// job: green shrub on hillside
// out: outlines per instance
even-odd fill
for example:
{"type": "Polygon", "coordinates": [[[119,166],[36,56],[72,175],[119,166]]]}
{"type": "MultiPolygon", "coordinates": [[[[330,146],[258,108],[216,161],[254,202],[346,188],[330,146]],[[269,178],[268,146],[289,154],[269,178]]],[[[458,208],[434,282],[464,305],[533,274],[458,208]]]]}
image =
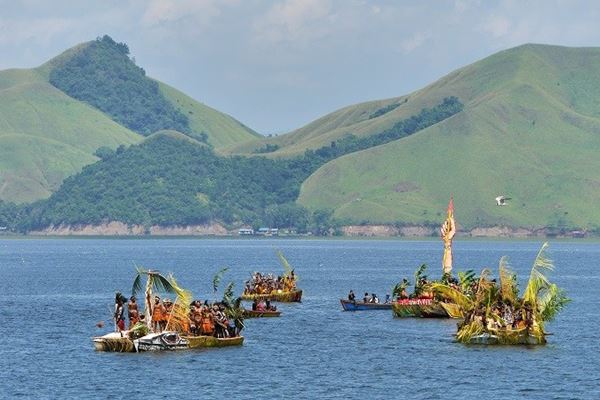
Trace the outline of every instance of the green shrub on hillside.
{"type": "Polygon", "coordinates": [[[160,130],[171,129],[190,134],[189,119],[169,103],[159,90],[158,83],[146,76],[144,69],[137,66],[129,57],[129,47],[123,43],[117,43],[106,35],[91,43],[64,63],[54,68],[50,74],[50,83],[73,98],[86,102],[107,114],[115,121],[140,134],[147,135],[160,130]]]}

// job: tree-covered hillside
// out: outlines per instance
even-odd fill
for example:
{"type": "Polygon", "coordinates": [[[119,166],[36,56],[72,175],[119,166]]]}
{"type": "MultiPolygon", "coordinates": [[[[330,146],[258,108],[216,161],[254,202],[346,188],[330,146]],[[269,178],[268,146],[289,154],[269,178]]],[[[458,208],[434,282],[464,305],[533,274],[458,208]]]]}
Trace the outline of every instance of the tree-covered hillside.
{"type": "Polygon", "coordinates": [[[104,112],[116,121],[136,132],[145,135],[164,129],[171,129],[190,134],[190,126],[188,117],[175,108],[163,95],[159,89],[159,84],[146,76],[144,69],[135,65],[134,61],[129,56],[129,47],[125,44],[116,42],[107,35],[90,43],[63,63],[58,63],[50,73],[49,79],[51,84],[74,98],[85,102],[104,112]]]}
{"type": "Polygon", "coordinates": [[[456,98],[447,98],[434,108],[421,110],[418,114],[400,122],[391,129],[370,138],[358,138],[349,136],[316,151],[308,150],[301,156],[290,159],[271,159],[260,156],[240,156],[224,157],[217,154],[208,146],[175,131],[163,131],[150,136],[143,143],[126,148],[122,146],[115,151],[103,146],[95,153],[102,161],[84,168],[82,172],[65,180],[61,188],[47,200],[25,207],[3,206],[5,218],[12,229],[29,230],[61,225],[99,224],[112,221],[145,226],[190,225],[216,221],[232,224],[266,225],[305,230],[310,227],[317,234],[332,227],[331,212],[326,207],[315,209],[310,212],[296,203],[302,183],[320,166],[339,156],[407,136],[460,112],[462,105],[456,98]],[[10,216],[19,213],[20,219],[10,216]]]}
{"type": "Polygon", "coordinates": [[[230,116],[197,101],[174,88],[150,78],[129,58],[127,45],[116,43],[106,36],[97,40],[76,45],[38,67],[31,69],[12,69],[0,71],[0,200],[19,203],[31,202],[48,197],[57,190],[64,179],[80,171],[82,167],[98,160],[94,154],[99,147],[116,147],[140,142],[144,135],[166,127],[177,129],[200,141],[204,141],[218,149],[238,143],[257,140],[260,135],[230,116]]]}
{"type": "Polygon", "coordinates": [[[108,221],[120,221],[130,224],[153,225],[185,225],[206,223],[213,220],[253,222],[267,206],[294,201],[298,193],[299,185],[285,169],[277,168],[274,161],[263,158],[224,158],[217,155],[208,147],[176,133],[158,133],[139,145],[119,149],[111,154],[102,154],[103,160],[87,167],[79,174],[66,180],[58,192],[36,209],[31,223],[33,227],[63,224],[97,224],[108,221]]]}

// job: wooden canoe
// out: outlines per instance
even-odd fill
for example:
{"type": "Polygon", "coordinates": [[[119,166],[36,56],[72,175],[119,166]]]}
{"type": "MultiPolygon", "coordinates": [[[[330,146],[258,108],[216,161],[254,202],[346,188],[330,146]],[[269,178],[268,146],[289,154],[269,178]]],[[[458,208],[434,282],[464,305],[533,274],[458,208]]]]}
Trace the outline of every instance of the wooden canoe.
{"type": "Polygon", "coordinates": [[[188,341],[189,348],[193,349],[200,348],[224,347],[233,346],[238,346],[243,344],[244,338],[243,336],[239,336],[230,338],[219,338],[212,336],[184,336],[182,337],[188,341]]]}
{"type": "Polygon", "coordinates": [[[340,299],[340,301],[344,311],[354,311],[377,310],[387,310],[392,309],[392,303],[367,303],[361,302],[351,301],[344,299],[340,299]]]}
{"type": "Polygon", "coordinates": [[[273,317],[278,317],[282,314],[281,313],[280,311],[260,311],[244,309],[244,317],[247,318],[254,318],[273,317]]]}
{"type": "Polygon", "coordinates": [[[419,298],[415,299],[406,299],[397,301],[391,304],[394,317],[401,318],[408,318],[412,317],[423,318],[449,318],[449,315],[442,305],[438,302],[430,298],[419,298]]]}
{"type": "Polygon", "coordinates": [[[267,300],[278,302],[301,302],[302,294],[302,290],[298,289],[297,290],[286,292],[283,291],[279,292],[273,292],[269,294],[242,294],[241,298],[244,300],[254,301],[255,300],[267,300]]]}

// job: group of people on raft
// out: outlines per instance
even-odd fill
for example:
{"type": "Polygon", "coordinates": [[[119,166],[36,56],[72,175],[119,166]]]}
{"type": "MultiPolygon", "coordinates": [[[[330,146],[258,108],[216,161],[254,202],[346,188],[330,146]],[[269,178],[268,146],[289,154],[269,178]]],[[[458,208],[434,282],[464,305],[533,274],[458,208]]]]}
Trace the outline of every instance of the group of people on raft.
{"type": "MultiPolygon", "coordinates": [[[[154,296],[154,303],[151,307],[151,320],[149,324],[145,320],[144,314],[139,311],[136,297],[132,295],[127,303],[128,319],[128,330],[144,325],[147,330],[157,333],[165,331],[167,327],[171,330],[176,330],[192,336],[211,336],[222,338],[238,336],[240,332],[236,324],[227,317],[227,306],[223,303],[210,304],[207,300],[203,303],[199,300],[193,301],[190,305],[188,315],[181,319],[181,312],[176,312],[178,308],[168,297],[161,301],[159,296],[154,296]]],[[[120,293],[116,293],[114,319],[117,332],[126,331],[125,322],[124,304],[127,299],[120,293]]]]}
{"type": "Polygon", "coordinates": [[[288,274],[276,277],[272,274],[263,275],[259,272],[255,272],[250,280],[245,282],[244,295],[260,294],[267,294],[285,292],[290,292],[296,289],[297,277],[294,272],[294,269],[288,274]]]}

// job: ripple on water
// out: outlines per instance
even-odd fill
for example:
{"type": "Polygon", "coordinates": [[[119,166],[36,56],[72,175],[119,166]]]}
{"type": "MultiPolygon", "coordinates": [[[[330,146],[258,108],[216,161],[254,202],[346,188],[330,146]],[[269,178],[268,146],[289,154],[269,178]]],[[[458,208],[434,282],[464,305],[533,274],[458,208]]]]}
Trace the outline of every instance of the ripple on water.
{"type": "MultiPolygon", "coordinates": [[[[3,305],[0,327],[11,336],[0,349],[0,398],[174,398],[223,398],[360,398],[371,399],[401,397],[415,399],[486,398],[600,399],[600,366],[597,347],[598,320],[596,306],[600,274],[596,267],[600,246],[592,243],[551,243],[552,254],[557,268],[553,280],[565,288],[573,300],[564,313],[547,328],[554,334],[546,347],[467,347],[454,342],[455,321],[442,320],[394,319],[388,311],[343,313],[338,301],[351,287],[357,294],[366,291],[384,297],[398,279],[412,274],[421,261],[436,267],[429,274],[436,277],[440,254],[439,241],[267,240],[86,240],[0,240],[0,261],[4,277],[0,287],[0,300],[3,305]],[[174,272],[180,282],[203,299],[212,297],[211,275],[223,265],[231,267],[223,281],[234,280],[239,288],[252,271],[280,271],[274,249],[281,248],[300,276],[305,295],[302,304],[281,304],[282,318],[247,321],[244,347],[155,354],[114,354],[93,352],[90,338],[104,331],[94,326],[101,319],[110,326],[112,301],[115,290],[130,291],[134,263],[174,272]]],[[[533,242],[468,242],[456,242],[455,263],[477,269],[484,265],[496,265],[500,256],[508,254],[514,268],[524,280],[540,244],[533,242]]]]}

